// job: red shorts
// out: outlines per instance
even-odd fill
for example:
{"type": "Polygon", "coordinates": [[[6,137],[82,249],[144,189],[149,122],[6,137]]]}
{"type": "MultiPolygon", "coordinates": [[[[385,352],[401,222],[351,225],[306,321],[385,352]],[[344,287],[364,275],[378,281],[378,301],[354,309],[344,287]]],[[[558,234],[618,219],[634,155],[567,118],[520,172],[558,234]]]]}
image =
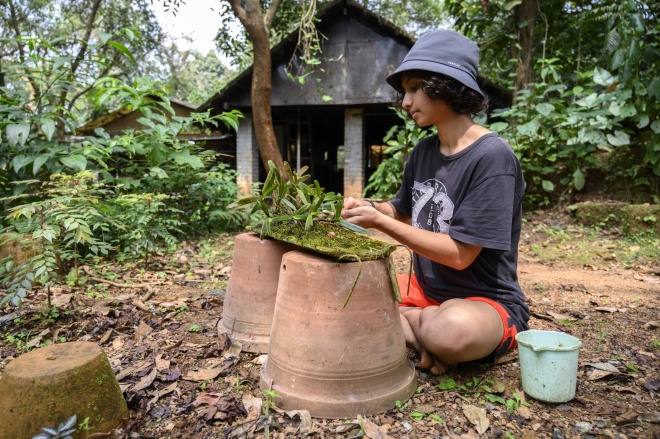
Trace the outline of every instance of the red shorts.
{"type": "MultiPolygon", "coordinates": [[[[415,276],[409,276],[406,274],[397,274],[397,281],[402,297],[402,302],[398,304],[401,307],[415,307],[424,308],[433,305],[438,306],[443,303],[427,297],[423,292],[415,276]],[[410,278],[410,288],[408,291],[408,281],[410,278]]],[[[496,301],[489,298],[474,296],[464,298],[464,300],[478,301],[486,303],[493,307],[497,311],[501,318],[503,326],[503,337],[501,342],[494,352],[494,356],[499,356],[516,347],[517,343],[515,337],[518,332],[509,313],[506,308],[496,301]]]]}

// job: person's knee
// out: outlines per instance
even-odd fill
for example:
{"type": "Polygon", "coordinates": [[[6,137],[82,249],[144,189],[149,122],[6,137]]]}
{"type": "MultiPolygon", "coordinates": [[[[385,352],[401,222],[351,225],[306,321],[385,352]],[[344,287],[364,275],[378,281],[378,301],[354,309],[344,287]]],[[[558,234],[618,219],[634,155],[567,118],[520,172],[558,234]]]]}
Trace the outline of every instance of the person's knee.
{"type": "Polygon", "coordinates": [[[427,349],[437,354],[445,355],[451,357],[469,348],[475,341],[473,338],[473,330],[470,317],[463,309],[457,308],[445,311],[440,308],[427,311],[428,307],[420,315],[419,324],[421,340],[427,349]]]}

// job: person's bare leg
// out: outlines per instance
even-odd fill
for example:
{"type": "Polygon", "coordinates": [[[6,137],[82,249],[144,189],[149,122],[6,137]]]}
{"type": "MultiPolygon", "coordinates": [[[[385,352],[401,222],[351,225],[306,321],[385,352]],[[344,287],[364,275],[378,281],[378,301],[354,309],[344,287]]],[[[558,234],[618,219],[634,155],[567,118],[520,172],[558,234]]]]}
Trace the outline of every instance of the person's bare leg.
{"type": "Polygon", "coordinates": [[[420,356],[420,366],[424,369],[429,369],[431,373],[438,375],[446,372],[446,366],[429,352],[425,348],[417,338],[416,331],[419,331],[419,317],[423,309],[412,307],[402,307],[400,310],[400,317],[405,339],[407,345],[413,348],[420,356]]]}
{"type": "Polygon", "coordinates": [[[418,343],[441,364],[451,364],[484,358],[494,351],[501,342],[504,330],[501,318],[495,309],[487,303],[460,299],[453,299],[445,302],[439,307],[432,306],[424,309],[417,315],[417,325],[412,325],[418,343]]]}

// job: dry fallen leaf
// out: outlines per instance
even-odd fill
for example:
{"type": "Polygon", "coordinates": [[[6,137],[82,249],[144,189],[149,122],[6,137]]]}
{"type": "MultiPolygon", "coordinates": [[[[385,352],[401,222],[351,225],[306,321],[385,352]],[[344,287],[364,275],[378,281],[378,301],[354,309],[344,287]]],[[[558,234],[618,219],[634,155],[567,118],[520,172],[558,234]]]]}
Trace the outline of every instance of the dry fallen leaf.
{"type": "Polygon", "coordinates": [[[618,424],[628,424],[636,421],[639,414],[635,411],[631,409],[630,409],[621,415],[615,418],[615,422],[618,424]]]}
{"type": "Polygon", "coordinates": [[[153,362],[150,360],[144,360],[137,363],[132,366],[122,370],[118,373],[115,378],[119,381],[126,377],[153,365],[153,362]]]}
{"type": "Polygon", "coordinates": [[[486,412],[485,408],[480,408],[473,405],[463,405],[463,412],[468,420],[474,425],[479,435],[483,435],[489,427],[489,421],[486,416],[486,412]]]}
{"type": "Polygon", "coordinates": [[[149,374],[145,376],[133,387],[130,390],[135,393],[145,389],[151,385],[155,379],[159,371],[154,367],[149,374]]]}
{"type": "Polygon", "coordinates": [[[572,321],[576,321],[578,319],[569,315],[551,312],[552,311],[547,311],[547,314],[559,321],[564,320],[572,321]]]}
{"type": "Polygon", "coordinates": [[[250,421],[258,418],[261,416],[262,404],[262,400],[251,395],[248,394],[243,396],[242,401],[243,405],[247,412],[247,417],[246,421],[250,421]]]}
{"type": "Polygon", "coordinates": [[[617,385],[614,385],[613,388],[618,392],[622,392],[636,394],[637,392],[636,390],[630,387],[626,387],[617,385]]]}
{"type": "Polygon", "coordinates": [[[639,420],[646,422],[654,423],[656,424],[660,424],[660,413],[659,411],[656,411],[652,412],[644,413],[639,416],[639,420]]]}
{"type": "Polygon", "coordinates": [[[222,357],[225,358],[235,357],[239,357],[240,353],[242,350],[242,344],[239,342],[232,342],[231,346],[223,352],[222,357]]]}
{"type": "Polygon", "coordinates": [[[138,326],[135,330],[135,339],[138,340],[147,335],[149,334],[154,330],[151,327],[142,321],[140,321],[138,326]]]}
{"type": "Polygon", "coordinates": [[[526,403],[525,394],[523,390],[518,389],[517,388],[515,392],[520,398],[520,402],[521,402],[520,406],[516,409],[516,412],[521,416],[526,419],[531,419],[532,415],[530,410],[525,403],[526,403]]]}
{"type": "Polygon", "coordinates": [[[346,433],[354,429],[359,428],[360,428],[360,424],[358,422],[354,421],[353,422],[342,424],[338,426],[335,430],[335,433],[346,433]]]}
{"type": "Polygon", "coordinates": [[[184,380],[195,381],[203,381],[212,380],[216,378],[222,371],[222,369],[203,369],[195,371],[192,370],[187,372],[183,377],[184,380]]]}
{"type": "Polygon", "coordinates": [[[43,337],[50,333],[51,330],[48,328],[42,331],[35,337],[29,341],[26,345],[28,348],[32,348],[36,347],[40,344],[43,337]]]}
{"type": "Polygon", "coordinates": [[[660,325],[660,323],[657,321],[649,321],[651,322],[647,322],[644,326],[644,329],[648,329],[647,330],[651,329],[655,329],[659,327],[660,325]]]}
{"type": "Polygon", "coordinates": [[[592,381],[604,378],[609,376],[618,374],[618,372],[605,371],[596,369],[594,369],[591,374],[587,377],[587,380],[592,381]]]}
{"type": "Polygon", "coordinates": [[[390,438],[383,427],[380,427],[374,423],[358,414],[357,419],[365,434],[368,438],[373,439],[385,439],[390,438]]]}
{"type": "MultiPolygon", "coordinates": [[[[59,308],[63,306],[68,305],[71,301],[73,297],[73,294],[54,294],[51,301],[53,306],[56,308],[59,308]]],[[[52,288],[51,291],[52,293],[52,288]]]]}
{"type": "Polygon", "coordinates": [[[220,399],[223,395],[219,393],[204,392],[198,395],[196,399],[193,402],[193,406],[197,406],[202,404],[215,405],[220,399]]]}
{"type": "Polygon", "coordinates": [[[610,363],[605,363],[599,362],[601,363],[587,363],[586,366],[590,366],[594,368],[599,370],[612,372],[616,373],[620,372],[619,371],[615,366],[610,363]]]}
{"type": "Polygon", "coordinates": [[[100,346],[101,345],[105,344],[109,339],[112,334],[113,330],[112,328],[111,328],[107,330],[98,342],[100,346]]]}
{"type": "Polygon", "coordinates": [[[429,404],[424,404],[417,406],[414,411],[421,413],[426,414],[434,413],[436,408],[429,404]]]}
{"type": "Polygon", "coordinates": [[[290,411],[286,411],[286,413],[289,417],[294,418],[297,416],[300,418],[300,423],[298,427],[298,433],[303,434],[311,433],[313,429],[312,426],[312,421],[311,414],[306,410],[292,410],[290,411]]]}
{"type": "Polygon", "coordinates": [[[163,354],[158,354],[155,361],[156,363],[156,369],[159,371],[169,370],[170,364],[171,363],[169,359],[163,359],[163,354]]]}

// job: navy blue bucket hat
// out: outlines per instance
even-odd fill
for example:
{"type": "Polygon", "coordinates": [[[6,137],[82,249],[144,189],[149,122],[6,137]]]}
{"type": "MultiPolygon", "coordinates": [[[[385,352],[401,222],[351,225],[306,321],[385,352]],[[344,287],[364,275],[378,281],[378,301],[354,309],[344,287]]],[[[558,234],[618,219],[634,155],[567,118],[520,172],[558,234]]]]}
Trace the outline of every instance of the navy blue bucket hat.
{"type": "Polygon", "coordinates": [[[398,92],[403,93],[401,77],[403,72],[413,70],[421,70],[443,74],[452,78],[483,95],[482,91],[477,83],[477,79],[479,59],[479,49],[476,43],[462,35],[450,30],[438,30],[426,34],[418,39],[395,72],[389,75],[385,80],[398,92]]]}

